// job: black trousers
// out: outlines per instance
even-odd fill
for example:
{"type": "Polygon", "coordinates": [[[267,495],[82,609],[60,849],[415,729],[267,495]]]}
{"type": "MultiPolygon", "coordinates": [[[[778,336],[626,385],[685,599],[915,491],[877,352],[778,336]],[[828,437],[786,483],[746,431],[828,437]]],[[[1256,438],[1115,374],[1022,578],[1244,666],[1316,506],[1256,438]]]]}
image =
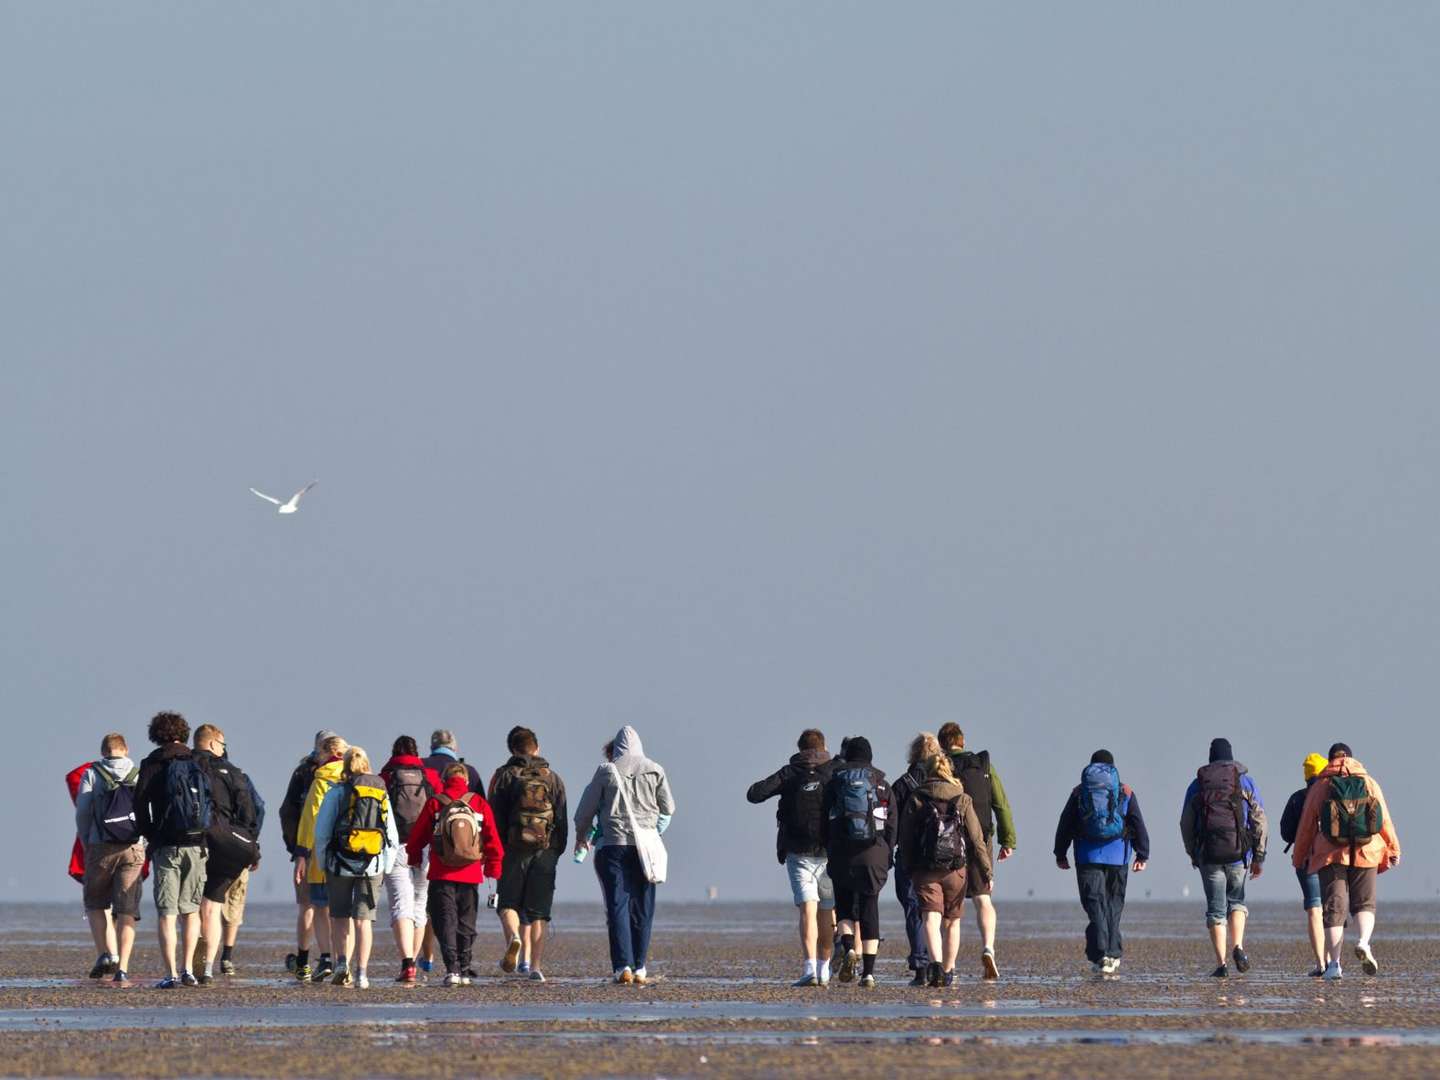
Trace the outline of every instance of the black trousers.
{"type": "Polygon", "coordinates": [[[1086,956],[1093,964],[1107,957],[1120,958],[1123,950],[1120,922],[1123,913],[1128,876],[1129,865],[1078,864],[1076,870],[1080,899],[1089,919],[1086,931],[1086,956]]]}
{"type": "Polygon", "coordinates": [[[472,966],[472,949],[476,931],[476,919],[478,907],[478,886],[474,884],[432,880],[429,884],[427,911],[439,945],[447,973],[458,973],[472,966]]]}

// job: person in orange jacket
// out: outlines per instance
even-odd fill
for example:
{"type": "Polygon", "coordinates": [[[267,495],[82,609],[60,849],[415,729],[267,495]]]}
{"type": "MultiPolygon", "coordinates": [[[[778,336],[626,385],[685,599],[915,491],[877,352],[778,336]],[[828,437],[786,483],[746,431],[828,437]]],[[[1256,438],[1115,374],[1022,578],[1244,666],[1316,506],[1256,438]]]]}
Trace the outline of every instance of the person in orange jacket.
{"type": "Polygon", "coordinates": [[[1330,748],[1327,765],[1320,773],[1305,800],[1292,857],[1294,867],[1319,875],[1326,940],[1325,979],[1334,980],[1343,976],[1340,958],[1348,916],[1355,916],[1359,937],[1354,952],[1367,976],[1379,971],[1371,946],[1376,912],[1376,877],[1399,863],[1401,852],[1398,835],[1381,787],[1351,755],[1350,746],[1338,742],[1330,748]]]}

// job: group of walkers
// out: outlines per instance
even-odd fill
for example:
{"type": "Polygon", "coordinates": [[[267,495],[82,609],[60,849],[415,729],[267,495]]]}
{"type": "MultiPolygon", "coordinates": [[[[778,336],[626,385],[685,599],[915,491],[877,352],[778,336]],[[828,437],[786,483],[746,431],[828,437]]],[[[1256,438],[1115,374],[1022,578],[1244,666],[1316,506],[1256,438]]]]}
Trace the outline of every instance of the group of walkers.
{"type": "MultiPolygon", "coordinates": [[[[474,957],[481,884],[490,880],[503,943],[499,968],[539,982],[559,863],[570,844],[566,789],[529,728],[515,726],[506,737],[508,756],[485,784],[448,729],[434,731],[424,758],[414,737],[400,735],[378,771],[366,750],[325,729],[295,767],[278,813],[296,887],[296,947],[285,964],[299,982],[366,988],[382,887],[401,964],[394,981],[411,987],[440,960],[443,986],[468,986],[477,976],[474,957]]],[[[751,804],[778,797],[776,850],[798,909],[803,968],[798,987],[851,981],[873,988],[880,941],[879,901],[890,876],[905,918],[911,986],[942,987],[954,983],[966,899],[976,911],[982,978],[998,979],[993,875],[1018,846],[1009,799],[987,751],[971,752],[958,724],[912,738],[904,771],[892,784],[875,764],[869,739],[851,736],[832,755],[820,730],[806,729],[788,763],[747,790],[751,804]]],[[[225,733],[213,723],[191,728],[179,713],[161,712],[148,725],[154,750],[136,766],[123,733],[106,733],[97,758],[68,774],[78,831],[70,871],[80,882],[98,957],[90,977],[126,987],[145,877],[151,880],[164,974],[157,988],[206,985],[231,973],[249,876],[258,866],[265,804],[248,775],[229,759],[225,733]]],[[[1316,977],[1341,979],[1345,927],[1353,917],[1359,935],[1353,952],[1368,975],[1379,971],[1373,950],[1377,876],[1399,863],[1400,845],[1382,790],[1343,742],[1303,759],[1305,786],[1290,796],[1280,825],[1301,889],[1316,977]]],[[[619,984],[646,984],[656,885],[666,878],[665,831],[676,808],[664,768],[645,756],[639,734],[627,725],[608,743],[573,815],[575,863],[591,854],[606,906],[612,979],[619,984]]],[[[1217,737],[1181,801],[1180,829],[1185,850],[1201,877],[1216,978],[1247,971],[1245,884],[1262,873],[1269,845],[1268,820],[1259,789],[1226,740],[1217,737]]],[[[1094,973],[1115,974],[1123,956],[1121,924],[1129,875],[1146,870],[1152,846],[1136,793],[1121,781],[1114,755],[1095,750],[1060,810],[1053,851],[1057,868],[1074,869],[1087,924],[1084,953],[1094,973]]]]}
{"type": "MultiPolygon", "coordinates": [[[[879,899],[893,870],[895,895],[904,911],[912,986],[943,987],[954,982],[966,898],[976,908],[982,978],[999,978],[995,947],[996,916],[991,897],[996,865],[1013,855],[1017,842],[1009,800],[987,753],[969,751],[959,725],[947,723],[935,734],[919,733],[909,745],[906,771],[892,784],[874,764],[871,744],[863,737],[848,737],[832,755],[820,730],[806,729],[786,765],[748,788],[747,799],[757,805],[777,796],[777,859],[785,866],[797,910],[804,967],[796,987],[826,986],[832,977],[872,988],[879,945],[879,899]]],[[[1339,980],[1346,925],[1353,917],[1359,936],[1353,952],[1368,976],[1379,972],[1371,942],[1375,921],[1377,875],[1399,864],[1400,844],[1382,790],[1344,743],[1335,743],[1327,755],[1311,754],[1303,762],[1306,786],[1290,796],[1280,828],[1300,884],[1315,961],[1311,976],[1339,980]]],[[[1269,827],[1260,791],[1226,739],[1216,738],[1182,801],[1180,828],[1186,854],[1201,876],[1217,979],[1248,971],[1252,962],[1244,946],[1247,879],[1261,875],[1268,849],[1269,827]]],[[[1145,871],[1150,858],[1150,838],[1135,791],[1121,781],[1113,753],[1095,750],[1061,809],[1052,853],[1060,870],[1075,870],[1080,901],[1086,913],[1085,956],[1094,974],[1115,975],[1123,958],[1122,920],[1129,874],[1145,871]]]]}
{"type": "MultiPolygon", "coordinates": [[[[293,771],[279,813],[295,886],[297,946],[285,964],[299,982],[369,988],[374,923],[384,888],[401,967],[394,981],[409,986],[434,968],[437,945],[447,987],[469,985],[477,976],[473,959],[481,883],[490,880],[503,940],[500,969],[543,983],[542,956],[556,888],[556,869],[569,841],[565,783],[543,757],[534,731],[516,726],[507,735],[508,758],[486,783],[460,755],[453,732],[436,730],[424,759],[411,735],[396,737],[389,759],[377,772],[367,751],[324,729],[293,771]]],[[[235,974],[234,946],[243,915],[247,876],[258,867],[265,805],[248,776],[229,760],[224,732],[208,723],[193,732],[181,714],[163,711],[150,720],[148,735],[156,749],[136,768],[123,733],[111,732],[101,740],[101,756],[67,776],[75,806],[77,838],[70,871],[83,885],[84,903],[99,956],[89,976],[126,987],[145,877],[151,877],[164,975],[158,990],[212,984],[218,950],[221,976],[235,974]]],[[[603,749],[603,760],[582,795],[574,817],[576,863],[595,851],[594,867],[605,899],[614,982],[645,985],[656,886],[666,875],[664,832],[676,810],[665,769],[645,756],[638,733],[627,725],[603,749]]]]}

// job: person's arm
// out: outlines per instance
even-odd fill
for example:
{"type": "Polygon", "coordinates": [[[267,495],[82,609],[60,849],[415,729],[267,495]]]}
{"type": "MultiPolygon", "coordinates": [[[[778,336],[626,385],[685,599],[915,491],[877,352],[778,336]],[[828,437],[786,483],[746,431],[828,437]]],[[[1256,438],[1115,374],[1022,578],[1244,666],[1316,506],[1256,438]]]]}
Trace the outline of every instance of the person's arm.
{"type": "Polygon", "coordinates": [[[309,848],[315,859],[324,859],[332,842],[340,800],[345,792],[342,785],[336,784],[327,791],[313,817],[313,827],[309,848]]]}
{"type": "Polygon", "coordinates": [[[974,809],[973,803],[969,803],[965,813],[965,828],[970,850],[970,857],[980,866],[983,876],[987,881],[993,879],[993,865],[989,849],[978,817],[974,809]]]}
{"type": "Polygon", "coordinates": [[[298,765],[292,772],[279,812],[283,839],[289,855],[293,857],[297,854],[296,845],[299,820],[302,815],[308,787],[305,781],[305,769],[298,765]]]}
{"type": "Polygon", "coordinates": [[[1242,780],[1242,794],[1247,803],[1251,849],[1251,868],[1252,876],[1259,876],[1267,853],[1268,839],[1268,822],[1262,799],[1257,787],[1247,775],[1242,780]]]}
{"type": "Polygon", "coordinates": [[[1142,869],[1144,864],[1148,863],[1150,856],[1150,842],[1146,825],[1138,803],[1138,797],[1131,790],[1125,821],[1126,829],[1130,836],[1136,870],[1142,869]]]}
{"type": "Polygon", "coordinates": [[[992,763],[990,770],[992,790],[992,808],[995,821],[997,841],[1000,847],[999,858],[1004,861],[1017,848],[1017,837],[1013,814],[1001,778],[992,763]]]}
{"type": "Polygon", "coordinates": [[[1076,800],[1076,794],[1073,790],[1062,808],[1057,825],[1053,847],[1053,853],[1057,866],[1062,869],[1069,869],[1068,852],[1077,831],[1078,806],[1076,800]]]}
{"type": "Polygon", "coordinates": [[[1401,850],[1397,832],[1388,807],[1383,791],[1377,781],[1367,776],[1366,783],[1379,804],[1383,820],[1382,824],[1381,835],[1385,842],[1387,850],[1385,858],[1378,868],[1381,873],[1400,862],[1401,850]]]}
{"type": "Polygon", "coordinates": [[[408,866],[418,866],[422,863],[423,850],[433,836],[435,820],[439,805],[438,800],[433,797],[428,800],[417,818],[405,843],[408,866]]]}
{"type": "Polygon", "coordinates": [[[513,773],[510,782],[501,781],[501,770],[497,770],[488,787],[492,794],[487,799],[491,813],[494,818],[497,829],[501,836],[510,836],[510,820],[512,807],[513,773]]]}
{"type": "Polygon", "coordinates": [[[502,874],[504,849],[492,809],[482,796],[474,795],[471,800],[482,819],[482,847],[484,855],[484,877],[497,881],[502,874]]]}
{"type": "Polygon", "coordinates": [[[267,810],[265,802],[255,786],[251,777],[246,773],[246,782],[248,794],[255,814],[255,827],[257,844],[262,831],[267,810]]]}
{"type": "Polygon", "coordinates": [[[898,830],[900,815],[900,809],[896,804],[893,788],[887,783],[885,787],[887,800],[884,827],[882,831],[882,838],[890,852],[892,860],[898,837],[898,830]]]}
{"type": "Polygon", "coordinates": [[[387,841],[382,857],[382,874],[389,874],[394,868],[398,858],[401,841],[395,821],[393,809],[390,805],[387,792],[385,812],[386,837],[387,841]]]}
{"type": "Polygon", "coordinates": [[[135,810],[137,831],[148,844],[154,844],[156,831],[155,819],[152,813],[151,802],[151,789],[157,770],[148,761],[140,765],[140,772],[137,778],[137,785],[135,801],[135,810]]]}
{"type": "Polygon", "coordinates": [[[1193,780],[1187,788],[1183,801],[1180,819],[1180,830],[1185,851],[1193,866],[1198,866],[1197,837],[1194,802],[1197,789],[1197,782],[1193,780]]]}
{"type": "Polygon", "coordinates": [[[567,815],[567,798],[565,786],[559,775],[552,772],[555,787],[552,797],[554,815],[553,834],[551,838],[550,849],[559,855],[565,851],[569,838],[569,823],[567,815]]]}
{"type": "Polygon", "coordinates": [[[1328,781],[1322,780],[1311,786],[1304,803],[1297,829],[1296,838],[1291,854],[1293,868],[1306,871],[1317,831],[1320,802],[1324,799],[1320,789],[1328,786],[1328,781]]]}
{"type": "Polygon", "coordinates": [[[96,767],[93,766],[85,771],[76,790],[74,808],[77,834],[83,844],[93,822],[93,811],[92,806],[96,767]]]}
{"type": "Polygon", "coordinates": [[[673,818],[675,811],[675,803],[669,782],[668,775],[663,768],[660,768],[660,780],[656,794],[658,811],[662,815],[668,818],[673,818]]]}
{"type": "Polygon", "coordinates": [[[601,795],[605,782],[606,766],[600,766],[583,792],[574,817],[577,850],[588,842],[588,837],[598,812],[601,795]]]}
{"type": "Polygon", "coordinates": [[[320,780],[316,779],[311,783],[299,821],[296,838],[296,852],[301,858],[310,856],[314,850],[316,826],[316,817],[326,793],[320,780]]]}
{"type": "Polygon", "coordinates": [[[754,804],[760,804],[780,794],[792,766],[788,764],[779,770],[752,784],[747,790],[746,797],[748,802],[754,804]]]}

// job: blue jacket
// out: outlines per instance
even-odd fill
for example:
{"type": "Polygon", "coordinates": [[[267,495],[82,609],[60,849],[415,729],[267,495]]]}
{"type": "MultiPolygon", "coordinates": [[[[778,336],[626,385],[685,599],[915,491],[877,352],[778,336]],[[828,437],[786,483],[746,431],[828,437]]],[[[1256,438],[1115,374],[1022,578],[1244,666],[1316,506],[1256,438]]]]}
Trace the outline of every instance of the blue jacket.
{"type": "Polygon", "coordinates": [[[1135,795],[1126,785],[1121,788],[1121,804],[1124,808],[1124,832],[1119,839],[1099,841],[1084,836],[1079,806],[1081,787],[1077,785],[1070,794],[1061,812],[1055,838],[1054,854],[1057,859],[1064,858],[1073,842],[1076,865],[1127,866],[1132,860],[1149,861],[1150,851],[1148,832],[1135,795]]]}
{"type": "MultiPolygon", "coordinates": [[[[316,816],[314,851],[318,859],[325,860],[343,806],[348,795],[348,785],[342,782],[332,785],[325,794],[316,816]]],[[[398,854],[400,844],[393,813],[387,811],[385,815],[386,835],[387,842],[380,855],[374,857],[368,862],[365,874],[356,876],[373,877],[389,873],[394,867],[398,854]]]]}
{"type": "MultiPolygon", "coordinates": [[[[1268,821],[1259,791],[1243,765],[1237,762],[1225,762],[1236,766],[1241,772],[1240,783],[1246,835],[1246,850],[1242,859],[1229,865],[1246,865],[1264,862],[1268,843],[1268,821]]],[[[1180,824],[1184,846],[1194,865],[1200,865],[1202,853],[1200,831],[1195,812],[1195,799],[1199,789],[1198,777],[1188,785],[1184,799],[1180,824]]]]}

